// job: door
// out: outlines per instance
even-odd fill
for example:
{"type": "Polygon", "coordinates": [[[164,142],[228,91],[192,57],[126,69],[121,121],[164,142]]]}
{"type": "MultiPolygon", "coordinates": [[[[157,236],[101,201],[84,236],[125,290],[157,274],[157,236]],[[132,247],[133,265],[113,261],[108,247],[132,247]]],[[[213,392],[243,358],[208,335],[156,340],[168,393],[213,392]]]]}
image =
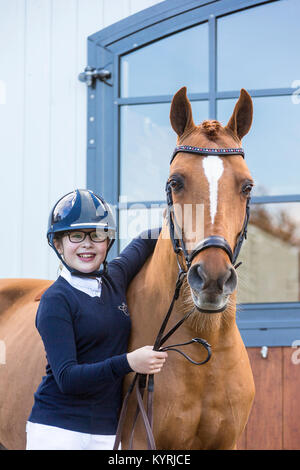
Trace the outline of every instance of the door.
{"type": "Polygon", "coordinates": [[[256,389],[255,399],[247,426],[238,444],[238,450],[300,450],[300,409],[298,401],[300,382],[300,350],[296,348],[300,341],[295,343],[295,347],[269,347],[266,359],[262,357],[261,348],[247,348],[253,372],[256,389]]]}

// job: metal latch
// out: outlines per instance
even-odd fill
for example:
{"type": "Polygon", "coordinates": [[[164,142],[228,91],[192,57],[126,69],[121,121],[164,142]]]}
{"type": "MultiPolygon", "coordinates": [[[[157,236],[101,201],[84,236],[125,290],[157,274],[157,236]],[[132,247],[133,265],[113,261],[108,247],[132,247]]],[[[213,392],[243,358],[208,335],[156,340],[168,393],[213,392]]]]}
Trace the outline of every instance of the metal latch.
{"type": "Polygon", "coordinates": [[[268,348],[267,346],[263,346],[261,349],[261,356],[264,360],[265,359],[268,357],[268,348]]]}
{"type": "Polygon", "coordinates": [[[86,83],[86,85],[90,87],[93,86],[95,80],[100,79],[98,80],[102,81],[111,86],[112,84],[108,81],[111,77],[112,76],[111,71],[106,68],[94,68],[90,66],[86,66],[84,70],[84,72],[82,72],[78,75],[78,79],[81,81],[86,83]]]}

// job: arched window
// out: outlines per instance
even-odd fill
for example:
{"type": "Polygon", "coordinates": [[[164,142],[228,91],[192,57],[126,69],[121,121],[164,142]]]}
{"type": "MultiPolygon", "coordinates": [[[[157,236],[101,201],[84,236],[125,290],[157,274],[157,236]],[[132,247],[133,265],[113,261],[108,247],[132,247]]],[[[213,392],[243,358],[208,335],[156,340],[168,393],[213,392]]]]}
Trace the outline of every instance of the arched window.
{"type": "Polygon", "coordinates": [[[256,184],[251,210],[251,220],[248,240],[243,247],[240,257],[245,262],[239,269],[241,278],[238,300],[241,306],[237,314],[238,322],[247,346],[267,345],[272,346],[291,345],[300,334],[300,158],[299,144],[300,124],[300,67],[298,39],[300,6],[299,0],[273,0],[265,1],[245,0],[185,1],[167,0],[96,33],[88,38],[88,59],[90,68],[107,69],[112,75],[105,81],[97,81],[88,88],[88,117],[87,186],[100,193],[116,207],[121,238],[118,250],[141,229],[158,225],[165,202],[164,187],[169,172],[169,157],[177,140],[169,122],[169,112],[172,96],[181,86],[187,86],[196,124],[208,118],[227,123],[242,87],[248,90],[254,101],[254,120],[252,129],[244,140],[248,164],[256,184]]]}

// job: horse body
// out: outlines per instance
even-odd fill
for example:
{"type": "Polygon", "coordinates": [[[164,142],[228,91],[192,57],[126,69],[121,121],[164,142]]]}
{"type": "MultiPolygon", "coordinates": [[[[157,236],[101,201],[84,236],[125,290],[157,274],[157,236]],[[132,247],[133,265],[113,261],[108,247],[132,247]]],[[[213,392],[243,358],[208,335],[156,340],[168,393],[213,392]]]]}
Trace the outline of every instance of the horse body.
{"type": "MultiPolygon", "coordinates": [[[[254,383],[248,356],[236,324],[236,295],[237,275],[226,250],[211,244],[208,249],[196,253],[189,266],[185,265],[186,275],[183,290],[175,305],[168,329],[178,322],[193,305],[195,310],[172,337],[171,343],[183,343],[196,336],[205,339],[212,347],[212,356],[208,363],[197,367],[171,350],[162,372],[155,377],[154,414],[153,431],[157,449],[234,449],[247,422],[254,397],[254,383]]],[[[247,166],[241,156],[211,157],[179,153],[171,161],[170,173],[168,181],[172,188],[172,201],[176,206],[173,214],[181,214],[182,244],[190,241],[190,250],[198,246],[202,239],[221,238],[233,252],[243,230],[248,197],[253,183],[247,166]],[[195,216],[197,204],[203,204],[202,235],[196,228],[195,216]],[[188,218],[184,212],[185,204],[193,205],[193,210],[188,218]]],[[[130,351],[145,344],[153,344],[171,301],[178,273],[178,260],[182,268],[187,260],[183,250],[177,260],[169,237],[170,217],[164,224],[153,255],[131,283],[128,293],[128,303],[133,326],[130,351]]],[[[252,102],[250,96],[243,89],[227,126],[223,128],[217,121],[205,121],[199,126],[194,125],[190,103],[186,95],[186,89],[182,87],[173,98],[170,115],[172,126],[178,136],[177,145],[196,148],[211,149],[241,147],[241,139],[249,130],[252,120],[252,102]]],[[[128,406],[128,414],[123,439],[123,447],[128,449],[136,402],[132,396],[128,406]]],[[[136,426],[134,448],[146,448],[147,442],[141,419],[136,426]]],[[[185,352],[197,362],[204,361],[205,351],[194,344],[186,347],[185,352]]],[[[130,377],[125,379],[125,387],[128,387],[130,377]]]]}
{"type": "MultiPolygon", "coordinates": [[[[194,337],[200,337],[208,341],[212,348],[212,356],[209,362],[200,366],[190,363],[183,357],[175,352],[170,351],[161,373],[155,375],[154,412],[154,433],[157,449],[233,449],[247,422],[254,395],[254,383],[247,353],[236,324],[234,305],[225,317],[205,318],[205,313],[201,316],[196,312],[176,331],[166,344],[182,343],[194,337]]],[[[131,351],[145,344],[153,344],[160,325],[171,301],[177,276],[177,264],[170,241],[163,239],[164,233],[169,229],[165,226],[159,239],[154,253],[131,283],[128,293],[128,303],[132,322],[131,351]]],[[[186,300],[189,285],[185,282],[183,295],[179,297],[172,314],[168,328],[174,325],[191,306],[186,300]]],[[[133,393],[128,405],[127,420],[124,430],[123,448],[128,448],[134,414],[136,409],[136,399],[133,393]]],[[[142,420],[138,419],[136,427],[133,449],[147,449],[147,440],[142,420]]],[[[194,360],[200,363],[206,356],[205,350],[194,343],[181,349],[194,360]]],[[[131,374],[125,378],[124,391],[127,389],[132,378],[131,374]]]]}
{"type": "Polygon", "coordinates": [[[41,291],[49,287],[53,281],[33,279],[2,279],[0,283],[0,340],[4,342],[6,351],[5,364],[0,365],[0,443],[8,449],[25,449],[25,425],[33,404],[33,396],[45,371],[46,362],[43,344],[35,327],[35,317],[38,304],[35,299],[41,291]]]}

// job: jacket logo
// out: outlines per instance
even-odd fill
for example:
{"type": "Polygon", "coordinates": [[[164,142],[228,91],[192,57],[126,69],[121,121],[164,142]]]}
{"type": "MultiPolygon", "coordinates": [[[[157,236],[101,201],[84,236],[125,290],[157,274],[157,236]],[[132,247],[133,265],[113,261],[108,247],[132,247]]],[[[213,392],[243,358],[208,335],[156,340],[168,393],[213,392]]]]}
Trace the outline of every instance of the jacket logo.
{"type": "Polygon", "coordinates": [[[129,316],[128,307],[126,303],[124,301],[122,304],[118,306],[118,309],[122,311],[125,315],[129,316]]]}

